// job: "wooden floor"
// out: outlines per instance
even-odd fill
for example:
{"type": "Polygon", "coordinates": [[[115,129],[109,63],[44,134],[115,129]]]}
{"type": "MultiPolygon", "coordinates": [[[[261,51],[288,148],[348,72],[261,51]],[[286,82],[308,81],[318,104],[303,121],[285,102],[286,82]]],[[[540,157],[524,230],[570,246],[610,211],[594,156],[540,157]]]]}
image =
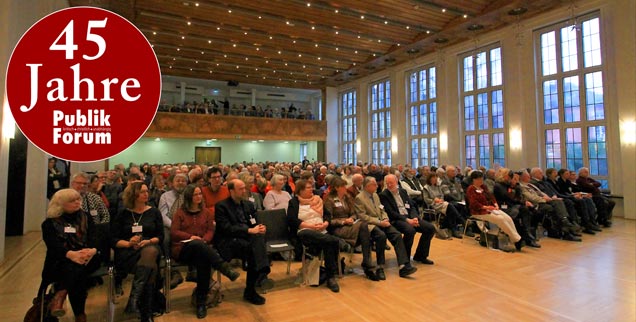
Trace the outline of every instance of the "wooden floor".
{"type": "MultiPolygon", "coordinates": [[[[353,257],[354,272],[340,280],[341,293],[332,293],[324,286],[317,288],[296,286],[294,273],[299,269],[300,263],[292,263],[292,276],[285,275],[285,263],[275,261],[271,277],[278,283],[266,296],[267,304],[263,306],[253,306],[241,300],[245,274],[235,283],[223,280],[225,299],[219,307],[209,310],[208,321],[495,321],[636,321],[636,221],[616,218],[612,227],[594,236],[585,235],[582,244],[546,238],[541,240],[543,249],[524,248],[522,252],[509,254],[480,247],[473,239],[445,241],[434,239],[430,258],[436,262],[434,266],[418,265],[419,271],[408,279],[398,278],[393,250],[388,253],[387,281],[373,282],[364,279],[359,268],[360,254],[353,257]]],[[[37,288],[45,250],[37,232],[20,237],[12,237],[7,240],[7,259],[0,267],[0,321],[21,321],[37,288]]],[[[173,311],[154,320],[160,322],[182,322],[197,321],[188,299],[195,284],[186,282],[173,291],[173,311]]],[[[104,321],[103,305],[105,292],[103,285],[90,291],[88,307],[89,321],[104,321]]],[[[135,321],[122,315],[127,297],[123,296],[117,305],[116,321],[135,321]]],[[[60,321],[73,321],[72,314],[68,314],[60,321]]]]}

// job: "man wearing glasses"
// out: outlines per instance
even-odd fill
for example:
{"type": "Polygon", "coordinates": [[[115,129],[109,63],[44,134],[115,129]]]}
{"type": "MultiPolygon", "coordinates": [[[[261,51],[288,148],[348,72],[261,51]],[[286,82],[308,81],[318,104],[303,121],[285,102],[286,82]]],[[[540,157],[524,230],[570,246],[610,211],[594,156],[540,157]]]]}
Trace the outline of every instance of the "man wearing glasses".
{"type": "Polygon", "coordinates": [[[72,175],[71,180],[71,188],[79,192],[82,198],[82,202],[81,207],[83,211],[90,215],[95,224],[110,223],[110,217],[108,209],[99,195],[88,191],[89,179],[89,175],[83,172],[79,172],[72,175]]]}
{"type": "Polygon", "coordinates": [[[208,185],[202,188],[202,191],[205,205],[210,211],[214,216],[215,212],[215,204],[218,202],[228,198],[230,194],[227,186],[223,185],[223,181],[222,172],[220,168],[216,167],[210,167],[206,173],[206,177],[208,185]]]}

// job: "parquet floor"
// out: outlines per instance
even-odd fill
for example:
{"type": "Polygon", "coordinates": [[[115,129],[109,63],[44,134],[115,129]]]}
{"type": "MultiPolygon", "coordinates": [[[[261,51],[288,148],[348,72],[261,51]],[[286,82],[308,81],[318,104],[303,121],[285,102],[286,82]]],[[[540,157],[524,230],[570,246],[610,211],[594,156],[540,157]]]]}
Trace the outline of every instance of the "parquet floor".
{"type": "MultiPolygon", "coordinates": [[[[471,239],[445,241],[434,239],[430,258],[436,262],[434,266],[418,265],[419,271],[407,280],[398,277],[393,251],[387,252],[387,281],[373,282],[364,279],[359,265],[361,256],[356,254],[353,260],[354,272],[340,280],[341,292],[336,294],[324,287],[314,288],[294,285],[295,273],[300,267],[300,263],[292,263],[292,275],[286,275],[284,262],[274,261],[272,277],[278,284],[266,295],[267,305],[253,306],[241,300],[245,274],[235,283],[223,280],[225,299],[218,308],[210,309],[206,321],[495,321],[636,321],[636,221],[615,218],[614,226],[594,236],[585,235],[582,244],[546,238],[541,240],[543,247],[539,249],[524,248],[522,252],[510,254],[483,248],[471,239]]],[[[37,288],[45,250],[38,233],[18,237],[10,237],[7,242],[7,261],[0,266],[0,321],[21,321],[37,288]]],[[[198,321],[188,301],[194,284],[186,282],[173,291],[172,312],[156,319],[157,322],[183,322],[198,321]]],[[[90,290],[88,307],[89,321],[104,321],[103,304],[106,290],[103,286],[90,290]]],[[[128,295],[119,299],[115,321],[135,321],[122,313],[128,295]]],[[[71,313],[60,321],[73,321],[71,313]]]]}

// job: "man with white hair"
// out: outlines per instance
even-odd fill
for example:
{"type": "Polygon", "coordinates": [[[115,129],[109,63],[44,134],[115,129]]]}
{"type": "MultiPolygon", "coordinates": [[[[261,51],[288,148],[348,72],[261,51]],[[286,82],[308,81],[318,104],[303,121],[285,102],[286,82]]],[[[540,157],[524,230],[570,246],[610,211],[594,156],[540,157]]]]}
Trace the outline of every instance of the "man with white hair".
{"type": "Polygon", "coordinates": [[[428,259],[431,241],[436,231],[434,226],[429,222],[420,219],[418,205],[410,198],[405,190],[400,188],[396,175],[386,175],[384,181],[387,188],[379,194],[380,200],[389,218],[392,226],[402,233],[405,249],[409,259],[416,232],[420,232],[421,234],[413,260],[420,262],[424,264],[432,265],[434,262],[428,259]]]}
{"type": "Polygon", "coordinates": [[[357,173],[352,176],[352,182],[353,184],[347,188],[347,191],[351,197],[355,199],[355,198],[361,190],[362,192],[362,186],[364,178],[361,174],[357,173]]]}

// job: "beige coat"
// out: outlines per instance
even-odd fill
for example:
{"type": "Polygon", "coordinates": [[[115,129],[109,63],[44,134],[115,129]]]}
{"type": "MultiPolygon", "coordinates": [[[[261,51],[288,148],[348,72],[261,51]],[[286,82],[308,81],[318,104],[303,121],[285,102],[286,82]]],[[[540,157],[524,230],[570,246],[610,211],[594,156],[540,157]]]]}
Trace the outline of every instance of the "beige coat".
{"type": "Polygon", "coordinates": [[[367,192],[363,190],[356,196],[355,201],[355,210],[357,215],[360,220],[366,221],[369,225],[368,227],[370,231],[383,220],[388,219],[388,215],[384,210],[377,193],[373,193],[371,197],[367,192]]]}

